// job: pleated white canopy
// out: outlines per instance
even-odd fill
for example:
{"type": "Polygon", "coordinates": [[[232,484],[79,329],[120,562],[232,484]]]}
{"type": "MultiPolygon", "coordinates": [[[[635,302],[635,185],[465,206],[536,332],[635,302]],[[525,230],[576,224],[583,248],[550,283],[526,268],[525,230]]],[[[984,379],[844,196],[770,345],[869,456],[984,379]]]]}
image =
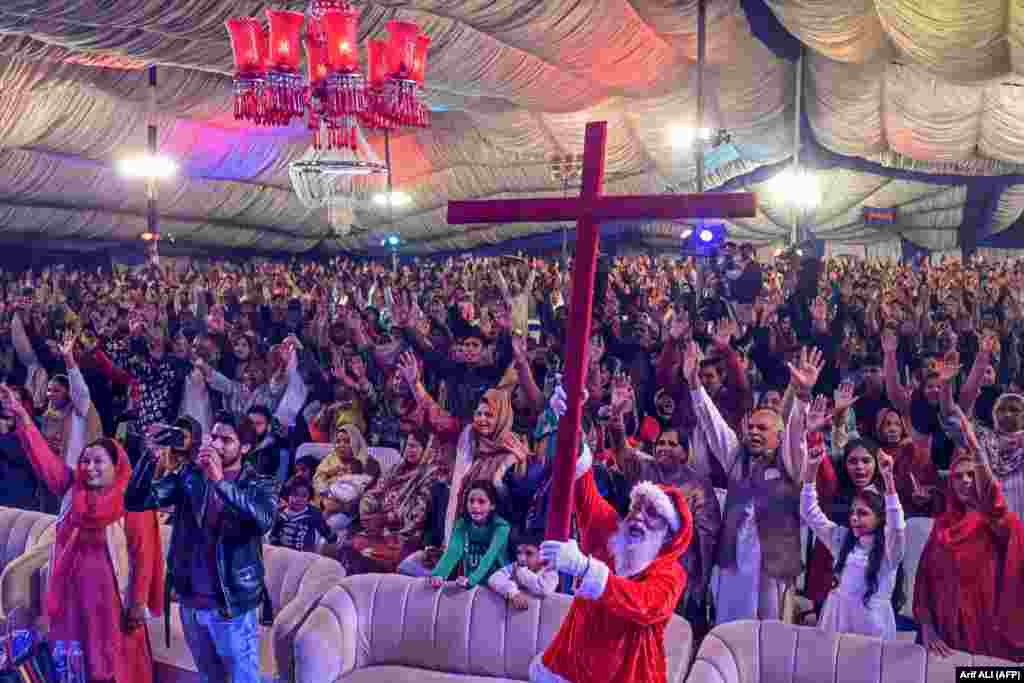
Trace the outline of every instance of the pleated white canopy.
{"type": "MultiPolygon", "coordinates": [[[[231,52],[223,24],[229,16],[261,14],[267,3],[250,0],[5,0],[0,6],[0,240],[25,240],[98,247],[136,238],[145,228],[145,194],[141,182],[118,177],[114,161],[143,148],[148,118],[145,65],[160,64],[157,116],[161,149],[180,161],[180,175],[160,185],[161,228],[183,244],[303,252],[319,245],[330,250],[363,251],[386,234],[400,234],[409,253],[468,248],[554,230],[556,225],[447,226],[444,209],[449,199],[559,195],[563,189],[548,173],[552,155],[581,152],[586,121],[609,120],[606,192],[614,194],[693,190],[696,181],[692,153],[672,147],[670,129],[693,122],[696,96],[696,0],[412,0],[363,4],[362,38],[379,35],[391,17],[416,21],[432,38],[425,97],[434,110],[431,129],[401,132],[390,141],[395,183],[412,201],[389,215],[371,202],[357,206],[353,234],[335,240],[325,211],[305,209],[290,187],[287,165],[308,150],[309,136],[302,126],[276,130],[237,125],[231,118],[231,52]]],[[[818,143],[827,150],[897,168],[971,176],[1019,173],[1024,167],[1023,11],[1020,1],[976,0],[769,0],[772,11],[806,46],[803,106],[818,143]]],[[[710,0],[706,108],[712,125],[730,130],[733,145],[709,159],[705,184],[709,188],[792,155],[795,65],[777,57],[754,37],[739,0],[710,0]]],[[[901,235],[933,250],[955,247],[965,205],[965,187],[894,179],[879,174],[837,169],[820,173],[822,203],[802,221],[820,236],[840,244],[885,248],[901,235]],[[866,228],[860,218],[863,205],[899,208],[899,226],[866,228]]],[[[734,237],[765,243],[786,239],[791,220],[788,198],[762,182],[747,187],[760,194],[759,216],[732,224],[734,237]]],[[[1024,186],[1013,186],[1000,197],[993,229],[1005,229],[1024,212],[1024,186]]],[[[658,242],[677,237],[682,226],[653,223],[639,227],[643,238],[658,242]]],[[[383,156],[383,137],[372,135],[369,142],[383,156]]]]}

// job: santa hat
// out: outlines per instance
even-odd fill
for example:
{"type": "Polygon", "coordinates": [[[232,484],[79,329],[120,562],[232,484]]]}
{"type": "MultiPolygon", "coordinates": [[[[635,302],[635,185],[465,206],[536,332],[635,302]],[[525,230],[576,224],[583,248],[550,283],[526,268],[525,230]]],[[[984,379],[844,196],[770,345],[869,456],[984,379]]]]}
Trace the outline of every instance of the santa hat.
{"type": "Polygon", "coordinates": [[[674,493],[669,487],[659,486],[647,480],[638,484],[631,490],[630,497],[631,505],[642,499],[652,504],[660,517],[666,521],[673,534],[678,533],[682,525],[682,517],[676,505],[673,501],[674,493]]]}

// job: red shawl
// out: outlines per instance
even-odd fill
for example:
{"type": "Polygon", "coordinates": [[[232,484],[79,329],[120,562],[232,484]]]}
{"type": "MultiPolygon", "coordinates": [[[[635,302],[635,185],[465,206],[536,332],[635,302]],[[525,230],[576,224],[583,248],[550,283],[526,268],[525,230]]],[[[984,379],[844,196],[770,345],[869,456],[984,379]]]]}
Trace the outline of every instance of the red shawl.
{"type": "MultiPolygon", "coordinates": [[[[1008,511],[998,481],[986,486],[978,479],[979,509],[968,509],[956,497],[951,483],[947,483],[945,512],[938,516],[923,553],[917,574],[914,595],[914,617],[920,623],[932,623],[942,639],[953,649],[1020,662],[1024,660],[1024,622],[1021,618],[1021,607],[1024,603],[1024,524],[1017,515],[1008,511]]],[[[951,473],[959,463],[972,458],[962,455],[955,458],[950,467],[951,473]]]]}
{"type": "Polygon", "coordinates": [[[101,491],[85,487],[83,469],[75,468],[69,495],[71,500],[63,514],[66,523],[59,527],[51,577],[48,583],[47,612],[52,618],[60,613],[62,604],[71,599],[65,592],[72,583],[69,579],[78,566],[80,550],[78,540],[81,529],[102,530],[124,517],[128,551],[135,566],[132,575],[135,582],[147,595],[139,596],[154,615],[162,613],[164,606],[164,571],[158,520],[155,511],[139,513],[126,513],[124,505],[125,494],[132,472],[128,456],[118,442],[112,439],[103,439],[104,444],[116,451],[115,478],[111,486],[101,491]],[[141,585],[142,580],[148,580],[148,586],[141,585]]]}

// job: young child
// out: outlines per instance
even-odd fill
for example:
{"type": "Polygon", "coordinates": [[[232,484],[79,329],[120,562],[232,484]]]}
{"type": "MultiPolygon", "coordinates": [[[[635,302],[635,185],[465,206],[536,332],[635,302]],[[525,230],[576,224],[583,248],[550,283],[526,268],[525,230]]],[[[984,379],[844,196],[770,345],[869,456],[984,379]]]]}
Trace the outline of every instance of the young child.
{"type": "Polygon", "coordinates": [[[320,510],[309,502],[314,491],[308,478],[294,477],[285,484],[281,497],[287,501],[286,507],[280,511],[270,534],[270,541],[272,545],[308,552],[315,552],[318,533],[329,543],[337,543],[337,534],[326,523],[320,510]]]}
{"type": "Polygon", "coordinates": [[[487,480],[475,480],[469,485],[465,511],[455,523],[448,546],[428,580],[432,588],[439,589],[461,564],[461,572],[455,583],[461,588],[471,588],[487,581],[494,572],[508,563],[507,549],[511,525],[494,512],[499,498],[494,484],[487,480]]]}
{"type": "Polygon", "coordinates": [[[527,593],[541,599],[555,592],[559,581],[558,573],[545,565],[539,554],[540,536],[523,534],[516,539],[516,561],[495,572],[488,581],[489,587],[507,600],[515,609],[524,610],[528,608],[527,593]]]}
{"type": "Polygon", "coordinates": [[[840,584],[828,594],[819,622],[819,629],[832,632],[853,633],[891,640],[897,636],[892,598],[905,550],[905,522],[894,482],[893,457],[880,450],[877,457],[878,468],[885,485],[885,499],[872,489],[863,489],[854,494],[849,517],[850,528],[841,527],[829,520],[819,507],[815,483],[818,466],[827,454],[823,445],[808,454],[803,474],[803,487],[801,497],[801,517],[837,560],[835,571],[840,584]]]}
{"type": "MultiPolygon", "coordinates": [[[[317,457],[310,455],[306,455],[299,459],[294,463],[293,472],[290,479],[297,479],[301,478],[311,482],[315,474],[320,461],[317,457]]],[[[310,503],[319,509],[320,507],[320,498],[313,489],[310,503]]],[[[284,510],[287,506],[287,500],[282,489],[282,494],[278,499],[279,509],[284,510]]]]}
{"type": "Polygon", "coordinates": [[[294,477],[300,477],[312,481],[320,461],[314,455],[306,455],[296,461],[294,467],[294,477]]]}

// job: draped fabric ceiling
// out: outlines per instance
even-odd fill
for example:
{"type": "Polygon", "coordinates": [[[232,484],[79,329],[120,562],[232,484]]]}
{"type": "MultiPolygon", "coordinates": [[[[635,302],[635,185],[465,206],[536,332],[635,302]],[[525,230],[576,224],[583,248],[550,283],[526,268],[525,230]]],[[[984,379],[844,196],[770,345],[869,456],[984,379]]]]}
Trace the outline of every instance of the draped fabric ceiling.
{"type": "MultiPolygon", "coordinates": [[[[335,239],[325,213],[304,208],[290,188],[286,166],[306,150],[309,138],[304,128],[269,129],[238,125],[231,119],[231,52],[222,23],[231,16],[261,14],[267,3],[245,0],[3,0],[0,11],[0,240],[101,247],[138,237],[146,226],[143,182],[118,177],[114,161],[143,148],[149,111],[144,65],[160,64],[157,110],[161,150],[180,160],[181,174],[160,186],[161,228],[183,245],[303,252],[316,248],[362,252],[388,234],[400,235],[410,253],[468,249],[558,229],[558,225],[447,226],[444,215],[448,199],[560,195],[563,188],[549,176],[551,155],[581,152],[585,122],[609,121],[606,191],[610,194],[692,191],[696,185],[692,152],[670,145],[669,129],[694,122],[696,83],[696,0],[411,0],[363,4],[362,38],[379,35],[392,17],[415,21],[432,36],[426,97],[434,111],[430,130],[404,131],[390,141],[395,185],[413,198],[392,217],[373,204],[357,208],[355,233],[335,239]]],[[[757,0],[806,46],[803,104],[809,145],[864,164],[832,165],[819,171],[823,202],[801,220],[820,237],[846,244],[898,244],[900,235],[928,249],[953,249],[961,226],[998,234],[1024,212],[1024,4],[1000,0],[757,0]],[[862,206],[898,207],[898,226],[866,227],[860,219],[862,206]],[[992,183],[985,210],[973,210],[969,187],[985,189],[992,183]],[[906,169],[919,174],[889,174],[878,169],[906,169]]],[[[704,186],[757,191],[760,215],[731,225],[733,236],[765,243],[786,239],[792,219],[790,196],[756,169],[781,168],[792,152],[796,67],[753,36],[744,1],[709,0],[706,105],[712,125],[728,129],[733,143],[709,155],[704,186]]],[[[635,228],[651,244],[676,239],[684,225],[652,223],[635,228]]],[[[371,136],[371,143],[383,156],[383,137],[371,136]]]]}

